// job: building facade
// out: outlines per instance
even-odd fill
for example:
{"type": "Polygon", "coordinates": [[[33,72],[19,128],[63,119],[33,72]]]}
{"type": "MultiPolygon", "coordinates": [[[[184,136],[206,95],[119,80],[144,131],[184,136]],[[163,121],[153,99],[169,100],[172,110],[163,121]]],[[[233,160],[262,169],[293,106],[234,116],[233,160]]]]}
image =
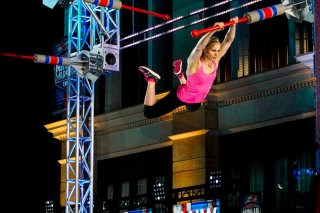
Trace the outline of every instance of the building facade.
{"type": "MultiPolygon", "coordinates": [[[[184,29],[164,38],[122,51],[121,78],[107,75],[104,83],[98,82],[98,86],[103,85],[107,88],[106,83],[115,78],[119,81],[118,86],[123,96],[110,101],[100,101],[95,119],[94,135],[95,174],[94,181],[95,201],[94,206],[95,212],[183,212],[207,210],[226,212],[316,212],[316,187],[319,170],[319,146],[316,141],[316,83],[313,45],[312,24],[306,23],[299,24],[289,20],[284,16],[252,25],[237,26],[237,37],[227,55],[221,61],[217,79],[210,92],[204,105],[197,112],[189,112],[183,107],[158,118],[146,119],[143,115],[144,79],[138,79],[139,73],[130,69],[143,63],[159,71],[165,80],[159,83],[158,96],[162,96],[178,82],[171,77],[171,61],[177,57],[186,59],[196,40],[190,37],[190,28],[184,29]],[[138,48],[140,53],[129,57],[138,48]],[[145,59],[136,59],[144,55],[145,59]]],[[[241,16],[244,12],[271,5],[261,3],[214,18],[216,12],[241,6],[240,2],[234,1],[193,17],[187,18],[185,22],[190,23],[203,17],[214,17],[213,23],[203,22],[202,27],[211,26],[215,21],[226,20],[233,16],[241,16]]],[[[66,156],[66,121],[62,119],[45,126],[62,144],[61,156],[66,156]]],[[[183,14],[186,9],[207,7],[213,3],[205,1],[179,2],[173,1],[171,6],[173,17],[183,14]]],[[[61,158],[61,188],[60,205],[65,206],[65,160],[61,158]]],[[[149,5],[147,7],[163,9],[164,5],[149,5]]],[[[149,24],[157,24],[149,20],[144,20],[149,24]]],[[[274,0],[267,4],[277,3],[274,0]]],[[[108,92],[103,93],[104,98],[108,92]]]]}

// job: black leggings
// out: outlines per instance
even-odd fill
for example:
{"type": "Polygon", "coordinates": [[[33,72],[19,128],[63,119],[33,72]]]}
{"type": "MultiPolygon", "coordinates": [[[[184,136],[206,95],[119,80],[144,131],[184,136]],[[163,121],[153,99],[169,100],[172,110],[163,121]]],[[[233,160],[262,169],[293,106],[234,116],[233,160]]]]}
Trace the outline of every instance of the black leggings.
{"type": "Polygon", "coordinates": [[[148,118],[155,118],[168,113],[181,106],[186,105],[187,109],[190,111],[195,111],[199,109],[201,105],[201,103],[197,103],[191,104],[183,102],[177,97],[177,90],[178,86],[176,86],[164,97],[158,101],[152,106],[150,106],[144,105],[144,116],[148,118]]]}

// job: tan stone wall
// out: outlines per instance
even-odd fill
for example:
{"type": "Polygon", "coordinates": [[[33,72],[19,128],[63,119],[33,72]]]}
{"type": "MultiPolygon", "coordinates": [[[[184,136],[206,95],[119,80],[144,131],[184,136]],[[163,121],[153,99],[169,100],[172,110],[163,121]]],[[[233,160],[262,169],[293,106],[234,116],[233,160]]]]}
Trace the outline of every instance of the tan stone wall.
{"type": "Polygon", "coordinates": [[[208,130],[198,130],[190,132],[173,136],[171,137],[173,140],[173,180],[173,189],[175,189],[206,184],[207,170],[214,168],[218,168],[218,141],[216,137],[207,135],[208,130]]]}
{"type": "Polygon", "coordinates": [[[173,142],[173,189],[181,188],[186,187],[204,184],[205,182],[205,135],[198,136],[182,139],[177,140],[173,142]]]}

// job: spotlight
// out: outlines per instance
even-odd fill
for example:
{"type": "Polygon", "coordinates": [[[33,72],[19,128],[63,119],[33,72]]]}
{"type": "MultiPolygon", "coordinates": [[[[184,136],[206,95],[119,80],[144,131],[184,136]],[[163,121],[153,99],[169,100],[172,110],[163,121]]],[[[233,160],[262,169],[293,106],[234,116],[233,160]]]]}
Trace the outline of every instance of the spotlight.
{"type": "Polygon", "coordinates": [[[223,187],[222,186],[222,172],[219,170],[215,170],[217,171],[213,171],[209,172],[209,184],[211,189],[215,189],[223,187]]]}

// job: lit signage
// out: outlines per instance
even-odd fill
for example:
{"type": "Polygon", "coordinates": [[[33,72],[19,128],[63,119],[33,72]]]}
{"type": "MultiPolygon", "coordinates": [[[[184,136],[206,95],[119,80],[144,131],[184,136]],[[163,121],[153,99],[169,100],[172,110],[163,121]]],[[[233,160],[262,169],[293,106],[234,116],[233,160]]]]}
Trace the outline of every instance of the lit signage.
{"type": "Polygon", "coordinates": [[[261,213],[261,206],[260,193],[251,193],[242,197],[241,202],[241,207],[242,205],[241,212],[242,213],[261,213]]]}
{"type": "Polygon", "coordinates": [[[178,204],[173,206],[173,213],[220,213],[220,203],[219,199],[214,200],[216,201],[211,200],[207,200],[203,201],[188,203],[178,204]]]}

